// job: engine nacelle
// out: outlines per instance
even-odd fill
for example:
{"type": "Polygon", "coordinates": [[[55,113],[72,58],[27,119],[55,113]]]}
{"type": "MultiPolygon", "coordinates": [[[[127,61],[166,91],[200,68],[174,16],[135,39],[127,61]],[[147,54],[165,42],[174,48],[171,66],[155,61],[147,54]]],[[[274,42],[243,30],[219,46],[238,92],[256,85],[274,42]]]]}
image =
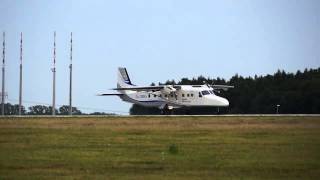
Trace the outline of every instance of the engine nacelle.
{"type": "Polygon", "coordinates": [[[176,89],[171,85],[168,85],[164,86],[164,88],[160,91],[164,94],[170,94],[176,92],[176,89]]]}

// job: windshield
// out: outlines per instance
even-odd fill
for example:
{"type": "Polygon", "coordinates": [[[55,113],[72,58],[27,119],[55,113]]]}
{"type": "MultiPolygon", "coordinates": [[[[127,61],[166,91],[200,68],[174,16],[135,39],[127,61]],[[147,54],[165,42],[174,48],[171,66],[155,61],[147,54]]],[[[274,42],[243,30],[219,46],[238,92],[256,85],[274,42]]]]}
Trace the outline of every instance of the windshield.
{"type": "Polygon", "coordinates": [[[211,92],[209,93],[214,94],[214,91],[212,90],[209,91],[211,92]]]}
{"type": "Polygon", "coordinates": [[[205,91],[207,90],[203,91],[202,92],[201,91],[202,95],[206,95],[210,94],[209,91],[205,91]]]}

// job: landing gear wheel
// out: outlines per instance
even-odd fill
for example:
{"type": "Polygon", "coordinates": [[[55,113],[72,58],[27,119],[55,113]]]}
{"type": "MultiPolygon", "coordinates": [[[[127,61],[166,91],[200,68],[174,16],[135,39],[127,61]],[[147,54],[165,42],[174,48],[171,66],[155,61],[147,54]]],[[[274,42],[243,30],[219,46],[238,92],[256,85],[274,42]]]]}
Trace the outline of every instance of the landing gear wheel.
{"type": "Polygon", "coordinates": [[[168,108],[170,107],[166,104],[163,108],[162,110],[161,108],[161,115],[173,115],[173,109],[172,108],[168,108]]]}
{"type": "Polygon", "coordinates": [[[166,115],[168,110],[168,106],[166,103],[161,110],[161,115],[166,115]]]}

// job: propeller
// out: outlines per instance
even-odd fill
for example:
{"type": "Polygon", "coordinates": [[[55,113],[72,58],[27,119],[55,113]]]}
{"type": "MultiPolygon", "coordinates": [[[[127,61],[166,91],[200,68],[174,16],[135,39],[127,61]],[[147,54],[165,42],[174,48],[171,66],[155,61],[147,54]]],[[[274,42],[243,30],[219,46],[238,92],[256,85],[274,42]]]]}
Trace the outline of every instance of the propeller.
{"type": "Polygon", "coordinates": [[[176,95],[177,88],[174,87],[174,85],[164,85],[164,87],[161,91],[162,94],[166,94],[170,96],[174,96],[176,99],[177,101],[177,93],[176,95]]]}
{"type": "Polygon", "coordinates": [[[211,88],[214,92],[219,93],[220,93],[222,92],[216,89],[220,89],[226,91],[230,88],[234,88],[234,86],[224,85],[218,85],[210,84],[205,81],[203,81],[204,85],[206,85],[210,90],[211,88]]]}

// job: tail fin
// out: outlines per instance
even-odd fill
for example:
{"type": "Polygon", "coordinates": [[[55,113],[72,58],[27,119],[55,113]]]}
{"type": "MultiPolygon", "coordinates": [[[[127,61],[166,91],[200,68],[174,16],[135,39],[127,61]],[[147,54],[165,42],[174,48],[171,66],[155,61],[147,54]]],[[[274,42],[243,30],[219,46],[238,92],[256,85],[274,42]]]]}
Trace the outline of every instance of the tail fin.
{"type": "Polygon", "coordinates": [[[126,68],[122,67],[119,67],[118,70],[118,79],[117,86],[118,88],[122,88],[134,86],[131,82],[131,81],[127,72],[126,68]]]}

